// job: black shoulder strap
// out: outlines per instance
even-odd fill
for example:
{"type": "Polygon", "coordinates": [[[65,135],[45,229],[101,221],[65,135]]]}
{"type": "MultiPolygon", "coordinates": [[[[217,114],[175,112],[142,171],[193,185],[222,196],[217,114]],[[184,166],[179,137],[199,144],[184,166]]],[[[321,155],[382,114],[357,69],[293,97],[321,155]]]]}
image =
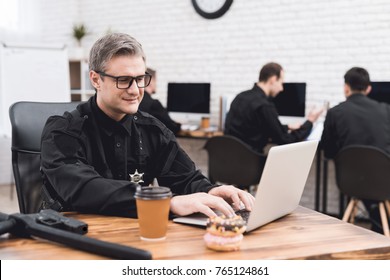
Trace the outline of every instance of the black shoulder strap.
{"type": "Polygon", "coordinates": [[[88,119],[88,115],[81,116],[81,114],[79,110],[76,109],[71,112],[70,113],[70,114],[72,117],[70,121],[71,125],[68,127],[68,131],[75,134],[76,135],[80,135],[82,130],[83,126],[85,120],[88,119]]]}
{"type": "Polygon", "coordinates": [[[81,116],[80,112],[76,109],[75,109],[71,112],[69,113],[75,118],[80,117],[81,116]]]}

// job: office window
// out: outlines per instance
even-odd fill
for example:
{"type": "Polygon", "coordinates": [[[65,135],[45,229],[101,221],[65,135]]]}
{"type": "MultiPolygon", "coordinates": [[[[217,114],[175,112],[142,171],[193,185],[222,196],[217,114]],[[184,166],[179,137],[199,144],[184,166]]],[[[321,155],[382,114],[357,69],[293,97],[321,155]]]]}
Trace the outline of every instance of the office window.
{"type": "Polygon", "coordinates": [[[11,41],[13,42],[22,41],[20,42],[32,41],[36,40],[36,35],[40,29],[40,24],[41,16],[40,18],[42,4],[40,0],[0,0],[0,34],[3,42],[11,41]],[[26,38],[26,35],[31,37],[26,38]]]}
{"type": "Polygon", "coordinates": [[[18,28],[19,16],[19,0],[0,0],[0,29],[9,30],[17,30],[18,28]]]}

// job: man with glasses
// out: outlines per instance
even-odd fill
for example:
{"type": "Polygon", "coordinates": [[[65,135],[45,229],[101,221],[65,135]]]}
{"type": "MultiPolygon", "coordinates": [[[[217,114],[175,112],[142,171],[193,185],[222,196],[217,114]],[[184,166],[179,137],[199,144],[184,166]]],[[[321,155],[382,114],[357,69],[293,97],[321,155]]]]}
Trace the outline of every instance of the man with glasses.
{"type": "Polygon", "coordinates": [[[150,83],[151,75],[146,72],[145,56],[141,45],[131,36],[119,32],[101,37],[92,47],[89,58],[90,80],[97,93],[85,103],[80,104],[74,112],[65,112],[63,116],[53,116],[48,119],[42,135],[41,166],[44,182],[43,192],[44,200],[42,207],[63,211],[72,211],[136,217],[136,208],[134,196],[137,185],[150,185],[156,177],[159,184],[171,188],[174,195],[171,201],[171,212],[178,215],[186,215],[197,212],[201,212],[209,216],[215,216],[214,208],[229,216],[235,215],[230,203],[238,206],[242,204],[250,211],[254,201],[253,196],[233,186],[215,186],[195,168],[194,164],[178,144],[172,132],[159,121],[150,115],[137,110],[144,95],[144,89],[150,83]]]}

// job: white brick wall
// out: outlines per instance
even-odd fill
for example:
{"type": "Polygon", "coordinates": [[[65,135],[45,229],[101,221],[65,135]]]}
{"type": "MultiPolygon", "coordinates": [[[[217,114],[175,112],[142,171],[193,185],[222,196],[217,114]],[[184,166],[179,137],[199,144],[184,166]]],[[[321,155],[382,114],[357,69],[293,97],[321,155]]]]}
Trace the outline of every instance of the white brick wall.
{"type": "Polygon", "coordinates": [[[322,105],[324,100],[329,100],[332,106],[343,100],[342,88],[344,72],[353,66],[363,66],[369,70],[372,80],[390,80],[390,0],[320,0],[316,1],[304,0],[279,0],[269,1],[247,0],[235,0],[229,11],[222,18],[214,20],[206,20],[196,14],[189,0],[119,0],[115,1],[97,0],[40,0],[42,9],[40,13],[41,21],[38,37],[48,43],[65,43],[72,47],[76,44],[71,35],[72,24],[83,22],[88,26],[91,32],[83,41],[84,48],[89,48],[95,40],[109,30],[130,33],[143,44],[148,60],[148,65],[158,69],[158,98],[166,105],[167,83],[171,81],[182,82],[212,82],[212,123],[217,124],[218,106],[218,97],[222,95],[234,95],[243,90],[250,88],[257,79],[259,70],[264,63],[274,61],[281,63],[286,71],[286,82],[307,82],[307,107],[314,104],[322,105]]]}
{"type": "Polygon", "coordinates": [[[286,82],[307,82],[307,106],[322,104],[324,100],[329,100],[332,106],[343,100],[342,87],[344,74],[350,67],[358,65],[368,69],[373,80],[390,80],[390,2],[385,0],[359,1],[345,0],[296,1],[290,0],[269,1],[247,0],[235,0],[229,11],[222,18],[215,20],[206,20],[197,15],[191,5],[191,1],[157,0],[136,1],[132,0],[105,1],[101,0],[59,1],[42,0],[46,11],[42,19],[42,31],[44,39],[49,42],[66,42],[70,45],[75,44],[70,36],[72,23],[83,22],[90,28],[92,33],[83,42],[88,49],[94,41],[108,30],[126,32],[137,38],[143,45],[148,58],[148,64],[158,70],[158,96],[165,105],[166,99],[167,83],[171,81],[182,82],[212,82],[212,105],[213,123],[217,123],[218,105],[218,97],[225,94],[234,95],[243,90],[250,88],[257,79],[260,67],[266,62],[276,61],[282,64],[286,71],[286,82]]]}

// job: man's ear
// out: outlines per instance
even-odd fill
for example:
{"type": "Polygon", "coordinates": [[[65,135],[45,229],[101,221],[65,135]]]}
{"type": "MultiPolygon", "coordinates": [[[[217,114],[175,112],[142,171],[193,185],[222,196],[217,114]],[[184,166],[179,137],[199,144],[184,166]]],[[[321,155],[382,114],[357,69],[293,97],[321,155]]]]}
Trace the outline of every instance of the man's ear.
{"type": "Polygon", "coordinates": [[[371,92],[372,88],[371,85],[369,85],[366,90],[365,93],[365,95],[367,95],[371,92]]]}
{"type": "Polygon", "coordinates": [[[89,73],[89,77],[92,85],[95,89],[99,89],[100,87],[100,75],[94,71],[92,69],[89,73]]]}
{"type": "Polygon", "coordinates": [[[275,75],[273,76],[271,76],[267,81],[267,83],[271,84],[271,85],[278,81],[278,77],[275,75]]]}
{"type": "Polygon", "coordinates": [[[349,97],[351,93],[351,89],[349,85],[348,84],[344,84],[344,93],[345,97],[349,97]]]}

